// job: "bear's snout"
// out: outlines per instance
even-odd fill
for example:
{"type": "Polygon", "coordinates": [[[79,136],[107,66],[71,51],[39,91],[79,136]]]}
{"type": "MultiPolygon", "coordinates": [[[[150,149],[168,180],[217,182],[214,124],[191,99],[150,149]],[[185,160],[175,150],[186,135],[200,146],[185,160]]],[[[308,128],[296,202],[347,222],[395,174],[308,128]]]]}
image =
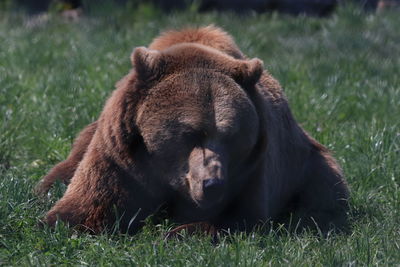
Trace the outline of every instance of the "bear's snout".
{"type": "Polygon", "coordinates": [[[190,187],[190,194],[194,202],[196,202],[200,208],[207,209],[215,207],[221,204],[225,196],[226,186],[226,171],[224,167],[225,160],[222,154],[208,148],[195,148],[191,153],[189,161],[189,168],[188,183],[190,187]]]}
{"type": "Polygon", "coordinates": [[[201,186],[201,197],[197,199],[197,204],[198,204],[200,208],[205,209],[215,208],[219,206],[223,201],[225,194],[225,180],[222,178],[209,178],[211,179],[206,179],[202,181],[201,186]]]}

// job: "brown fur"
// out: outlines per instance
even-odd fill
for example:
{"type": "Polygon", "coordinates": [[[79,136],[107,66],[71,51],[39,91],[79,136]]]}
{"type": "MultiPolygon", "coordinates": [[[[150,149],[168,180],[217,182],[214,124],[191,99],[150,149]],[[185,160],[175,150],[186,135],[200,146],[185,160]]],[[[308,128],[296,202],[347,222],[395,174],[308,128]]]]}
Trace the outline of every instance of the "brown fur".
{"type": "Polygon", "coordinates": [[[97,123],[90,126],[78,138],[69,158],[55,167],[43,180],[40,192],[46,191],[57,177],[67,181],[74,171],[74,175],[65,194],[48,213],[45,221],[52,226],[58,218],[72,225],[79,225],[97,233],[112,226],[118,218],[120,230],[135,232],[147,216],[155,212],[161,205],[166,206],[171,219],[179,223],[205,221],[219,229],[250,229],[261,222],[271,220],[297,226],[301,228],[317,226],[324,232],[334,228],[341,229],[346,227],[346,218],[348,190],[340,168],[325,148],[313,139],[295,122],[278,82],[262,69],[262,62],[257,59],[248,60],[237,47],[229,35],[214,27],[168,32],[155,39],[149,48],[136,48],[131,58],[135,69],[117,84],[117,89],[107,102],[97,123]]]}

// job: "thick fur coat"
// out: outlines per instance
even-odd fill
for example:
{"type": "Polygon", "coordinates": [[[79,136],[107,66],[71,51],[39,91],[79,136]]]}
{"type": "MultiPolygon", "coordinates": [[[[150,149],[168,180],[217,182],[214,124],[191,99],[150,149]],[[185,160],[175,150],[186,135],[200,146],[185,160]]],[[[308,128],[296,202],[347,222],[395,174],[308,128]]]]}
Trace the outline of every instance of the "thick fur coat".
{"type": "Polygon", "coordinates": [[[97,233],[114,226],[117,221],[120,231],[133,233],[139,229],[144,219],[158,210],[161,206],[165,208],[170,219],[178,223],[206,222],[217,229],[248,230],[261,223],[272,221],[289,225],[299,229],[316,226],[324,232],[334,229],[346,229],[347,222],[348,189],[339,166],[326,149],[306,133],[294,120],[280,85],[264,68],[260,59],[247,59],[239,49],[229,35],[217,27],[209,27],[166,32],[152,42],[148,48],[140,47],[135,49],[131,57],[134,68],[116,85],[116,89],[108,100],[98,120],[86,127],[77,138],[68,158],[54,167],[37,187],[37,192],[46,193],[57,178],[69,184],[64,195],[47,214],[44,221],[53,226],[57,220],[97,233]]]}

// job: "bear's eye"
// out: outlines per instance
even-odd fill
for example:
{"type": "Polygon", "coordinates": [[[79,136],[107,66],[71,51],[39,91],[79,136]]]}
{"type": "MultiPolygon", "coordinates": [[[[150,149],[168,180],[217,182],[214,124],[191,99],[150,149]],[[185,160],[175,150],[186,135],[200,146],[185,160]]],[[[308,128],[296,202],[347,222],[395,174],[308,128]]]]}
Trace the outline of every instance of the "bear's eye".
{"type": "Polygon", "coordinates": [[[142,135],[138,134],[132,138],[130,146],[131,148],[135,153],[139,151],[145,151],[146,149],[145,143],[143,138],[142,135]]]}
{"type": "Polygon", "coordinates": [[[205,132],[203,131],[189,131],[183,133],[182,136],[186,144],[190,144],[195,147],[203,146],[206,136],[205,132]]]}

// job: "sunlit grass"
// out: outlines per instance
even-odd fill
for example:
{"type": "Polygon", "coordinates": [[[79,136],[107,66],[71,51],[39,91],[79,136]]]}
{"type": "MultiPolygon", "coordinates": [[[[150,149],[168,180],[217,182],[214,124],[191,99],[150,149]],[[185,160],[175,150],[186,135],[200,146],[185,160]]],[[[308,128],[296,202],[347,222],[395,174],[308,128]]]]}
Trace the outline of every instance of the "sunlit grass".
{"type": "Polygon", "coordinates": [[[230,14],[184,12],[166,15],[145,6],[139,10],[93,11],[77,23],[67,23],[51,15],[47,23],[26,27],[29,18],[19,13],[0,12],[0,265],[114,265],[213,266],[318,265],[400,265],[400,169],[399,165],[400,151],[400,17],[398,13],[364,14],[357,10],[344,8],[330,18],[323,19],[300,17],[294,18],[275,14],[255,15],[240,17],[230,14]],[[313,136],[332,150],[343,168],[352,191],[351,201],[353,229],[349,235],[321,238],[311,235],[277,234],[238,234],[222,238],[221,242],[215,245],[203,236],[188,237],[181,241],[163,242],[163,236],[170,226],[167,221],[161,225],[148,224],[137,236],[109,235],[93,236],[75,233],[61,225],[54,231],[37,228],[37,221],[62,193],[63,187],[59,184],[47,201],[37,199],[32,193],[33,186],[54,164],[67,156],[74,136],[87,124],[96,119],[114,85],[130,68],[129,55],[134,47],[147,44],[163,30],[190,25],[207,25],[212,23],[223,27],[234,36],[238,44],[248,56],[262,58],[267,69],[282,83],[296,118],[313,136]]]}

